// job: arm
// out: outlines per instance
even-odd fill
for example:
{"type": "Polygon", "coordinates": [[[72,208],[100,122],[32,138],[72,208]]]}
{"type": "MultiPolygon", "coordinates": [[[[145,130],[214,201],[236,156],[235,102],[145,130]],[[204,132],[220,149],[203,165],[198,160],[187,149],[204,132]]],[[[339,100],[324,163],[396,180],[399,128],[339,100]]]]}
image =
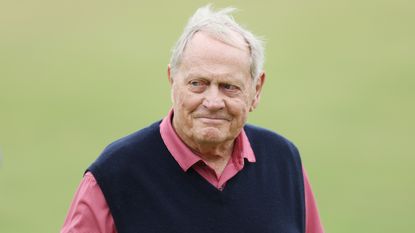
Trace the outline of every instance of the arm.
{"type": "Polygon", "coordinates": [[[317,206],[315,198],[313,193],[311,187],[308,176],[306,171],[303,166],[304,186],[305,195],[306,215],[306,233],[324,233],[324,229],[321,222],[319,215],[317,206]]]}
{"type": "Polygon", "coordinates": [[[116,233],[116,230],[112,216],[103,194],[91,172],[86,173],[77,190],[74,197],[60,233],[82,233],[86,232],[93,233],[116,233]]]}

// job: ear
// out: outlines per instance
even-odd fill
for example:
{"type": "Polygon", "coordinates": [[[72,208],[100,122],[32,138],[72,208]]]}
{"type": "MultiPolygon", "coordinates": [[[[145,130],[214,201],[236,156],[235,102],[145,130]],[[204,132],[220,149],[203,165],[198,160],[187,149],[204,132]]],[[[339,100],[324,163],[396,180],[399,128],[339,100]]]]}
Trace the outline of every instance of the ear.
{"type": "Polygon", "coordinates": [[[171,100],[174,106],[174,95],[173,80],[171,68],[171,66],[172,65],[168,64],[167,71],[168,80],[170,84],[171,89],[170,93],[171,97],[171,100]]]}
{"type": "Polygon", "coordinates": [[[251,113],[255,108],[256,108],[259,103],[260,99],[260,95],[262,90],[262,88],[264,84],[266,76],[265,72],[261,72],[255,84],[255,95],[252,101],[252,103],[250,109],[249,109],[251,113]]]}
{"type": "Polygon", "coordinates": [[[171,66],[169,63],[167,69],[168,80],[171,86],[173,84],[173,80],[171,74],[171,66]]]}

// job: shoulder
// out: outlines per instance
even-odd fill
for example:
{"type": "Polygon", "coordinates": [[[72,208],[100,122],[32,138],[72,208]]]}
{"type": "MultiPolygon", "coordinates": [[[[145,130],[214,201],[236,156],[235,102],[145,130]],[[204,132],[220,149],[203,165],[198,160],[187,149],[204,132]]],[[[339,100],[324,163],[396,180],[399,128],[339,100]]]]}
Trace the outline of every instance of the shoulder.
{"type": "Polygon", "coordinates": [[[271,130],[249,124],[246,124],[244,128],[246,134],[257,159],[257,161],[261,161],[261,160],[265,163],[271,163],[280,170],[285,172],[292,171],[298,174],[302,174],[302,163],[299,151],[294,143],[290,140],[278,133],[271,130]]]}
{"type": "Polygon", "coordinates": [[[142,152],[154,150],[152,149],[160,147],[159,142],[161,138],[159,131],[160,120],[150,125],[131,134],[121,138],[113,142],[107,146],[96,160],[89,169],[96,165],[109,164],[109,163],[114,165],[126,161],[128,162],[130,158],[137,156],[135,155],[146,154],[142,152]]]}
{"type": "Polygon", "coordinates": [[[292,141],[274,131],[268,129],[253,125],[249,124],[246,124],[244,128],[246,134],[247,134],[248,138],[251,143],[256,144],[262,145],[271,144],[285,147],[289,147],[292,150],[298,151],[296,147],[292,141]]]}

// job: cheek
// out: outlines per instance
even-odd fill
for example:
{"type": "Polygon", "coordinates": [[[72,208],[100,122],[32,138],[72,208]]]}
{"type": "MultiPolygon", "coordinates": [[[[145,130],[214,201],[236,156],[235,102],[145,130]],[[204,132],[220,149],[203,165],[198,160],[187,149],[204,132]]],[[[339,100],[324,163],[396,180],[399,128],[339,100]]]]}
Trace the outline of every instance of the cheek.
{"type": "Polygon", "coordinates": [[[246,101],[245,101],[241,99],[239,100],[230,101],[228,105],[228,110],[230,114],[234,116],[234,117],[238,122],[241,121],[245,122],[249,111],[249,107],[246,101]]]}
{"type": "Polygon", "coordinates": [[[183,114],[194,111],[200,104],[200,98],[196,95],[192,93],[188,93],[187,91],[183,90],[177,90],[174,92],[173,99],[175,111],[179,111],[183,114]]]}

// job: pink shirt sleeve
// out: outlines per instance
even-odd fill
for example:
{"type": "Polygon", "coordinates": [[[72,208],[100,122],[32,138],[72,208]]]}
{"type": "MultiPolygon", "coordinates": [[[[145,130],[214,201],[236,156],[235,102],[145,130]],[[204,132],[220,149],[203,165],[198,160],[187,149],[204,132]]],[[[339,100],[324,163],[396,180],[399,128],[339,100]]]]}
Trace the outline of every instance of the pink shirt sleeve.
{"type": "Polygon", "coordinates": [[[311,187],[308,176],[306,171],[303,166],[304,187],[305,195],[306,217],[306,233],[324,233],[324,229],[321,222],[315,198],[313,193],[311,187]]]}
{"type": "MultiPolygon", "coordinates": [[[[101,190],[92,174],[88,172],[85,175],[78,189],[72,202],[63,226],[60,233],[82,233],[86,232],[91,233],[116,233],[116,230],[113,219],[108,206],[101,190]]],[[[306,233],[324,233],[324,230],[320,220],[316,202],[313,194],[311,188],[307,174],[303,167],[305,196],[306,212],[306,233]]]]}
{"type": "Polygon", "coordinates": [[[116,230],[112,216],[103,194],[100,188],[92,174],[88,172],[86,173],[79,186],[76,192],[72,202],[63,226],[60,232],[63,233],[116,233],[116,230]]]}

